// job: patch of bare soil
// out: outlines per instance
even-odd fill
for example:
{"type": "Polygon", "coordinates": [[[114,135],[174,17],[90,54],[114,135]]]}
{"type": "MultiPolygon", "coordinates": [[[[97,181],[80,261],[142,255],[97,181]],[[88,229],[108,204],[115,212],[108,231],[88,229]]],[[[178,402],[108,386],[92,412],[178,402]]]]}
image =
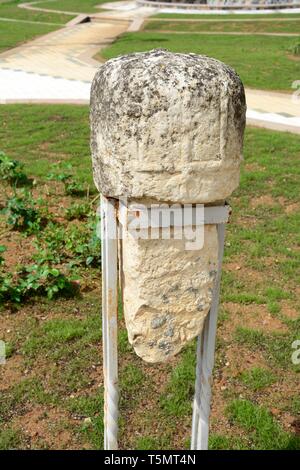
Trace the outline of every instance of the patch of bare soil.
{"type": "Polygon", "coordinates": [[[263,273],[259,271],[246,266],[245,265],[245,260],[241,257],[239,257],[236,261],[233,257],[230,262],[227,262],[223,264],[223,270],[236,273],[237,275],[240,279],[255,282],[264,282],[265,280],[265,273],[263,273]]]}
{"type": "Polygon", "coordinates": [[[215,368],[212,393],[212,403],[210,425],[210,433],[223,435],[228,437],[232,434],[240,437],[247,438],[247,432],[230,421],[226,412],[226,408],[230,400],[227,396],[228,394],[234,398],[246,399],[245,387],[238,379],[241,373],[254,367],[267,367],[265,361],[260,352],[250,352],[245,348],[234,344],[230,344],[217,353],[217,365],[221,360],[222,364],[215,368]]]}
{"type": "Polygon", "coordinates": [[[262,353],[258,351],[253,352],[248,350],[248,349],[235,344],[231,344],[228,348],[224,354],[225,356],[225,364],[222,370],[221,376],[223,380],[220,383],[220,388],[224,389],[230,380],[239,377],[241,373],[249,369],[252,369],[253,367],[268,368],[268,367],[262,353]]]}
{"type": "Polygon", "coordinates": [[[262,195],[256,198],[252,198],[250,202],[250,207],[254,209],[261,206],[273,207],[279,204],[282,208],[283,210],[286,214],[290,214],[296,212],[300,210],[300,203],[298,202],[292,202],[289,200],[283,197],[273,198],[271,195],[267,194],[266,195],[262,195]]]}
{"type": "Polygon", "coordinates": [[[297,61],[296,62],[300,61],[300,56],[298,55],[290,54],[286,56],[288,57],[287,58],[293,61],[297,61]]]}
{"type": "MultiPolygon", "coordinates": [[[[88,390],[90,394],[95,393],[96,390],[104,386],[103,370],[103,366],[102,364],[98,364],[96,365],[92,365],[89,373],[90,383],[88,390]]],[[[102,354],[102,346],[103,345],[99,344],[99,358],[101,358],[102,354]]]]}
{"type": "MultiPolygon", "coordinates": [[[[226,407],[230,400],[228,400],[228,393],[232,398],[249,399],[257,404],[268,408],[274,417],[287,432],[296,432],[299,417],[286,410],[290,407],[291,400],[299,394],[299,389],[298,378],[293,372],[284,371],[284,376],[281,370],[272,370],[275,377],[275,382],[260,390],[254,392],[239,380],[241,373],[256,367],[271,370],[260,351],[250,351],[245,347],[231,343],[217,352],[217,364],[214,374],[211,422],[211,432],[216,434],[227,435],[231,433],[241,437],[247,438],[247,433],[230,422],[226,415],[226,407]]],[[[223,333],[219,331],[219,337],[223,333]]]]}
{"type": "Polygon", "coordinates": [[[292,202],[288,199],[285,198],[281,196],[276,199],[279,202],[283,209],[286,214],[290,214],[296,212],[298,212],[300,209],[300,201],[292,202]]]}
{"type": "Polygon", "coordinates": [[[7,390],[17,384],[21,382],[24,377],[24,367],[23,360],[22,356],[18,355],[14,355],[14,356],[6,360],[6,364],[0,366],[0,392],[7,390]]]}
{"type": "Polygon", "coordinates": [[[292,425],[293,428],[296,435],[300,435],[300,418],[298,419],[293,420],[292,425]]]}
{"type": "Polygon", "coordinates": [[[255,209],[256,208],[260,206],[268,206],[272,207],[272,206],[276,205],[276,201],[272,196],[268,195],[263,195],[256,198],[252,198],[250,202],[250,207],[255,209]]]}
{"type": "Polygon", "coordinates": [[[251,163],[245,163],[243,164],[244,168],[245,171],[250,172],[256,171],[259,170],[265,170],[265,167],[263,167],[257,163],[255,162],[251,163]]]}
{"type": "Polygon", "coordinates": [[[297,434],[298,430],[297,425],[299,422],[299,416],[287,410],[292,399],[299,395],[299,389],[298,378],[294,376],[289,379],[279,381],[266,388],[257,395],[257,402],[263,406],[268,408],[273,416],[279,423],[284,430],[288,432],[297,434]]]}
{"type": "Polygon", "coordinates": [[[241,437],[246,437],[245,431],[231,423],[227,416],[226,409],[228,402],[224,397],[224,394],[227,388],[223,385],[221,386],[215,379],[212,394],[211,412],[210,419],[210,434],[215,434],[230,437],[231,434],[235,434],[241,437]]]}
{"type": "Polygon", "coordinates": [[[285,206],[285,212],[288,214],[294,213],[299,211],[300,209],[300,203],[296,202],[294,203],[292,203],[285,206]]]}
{"type": "Polygon", "coordinates": [[[20,233],[16,232],[9,232],[6,234],[5,245],[7,250],[2,255],[5,261],[5,264],[8,268],[11,271],[15,270],[17,265],[26,265],[30,263],[32,259],[32,256],[36,251],[32,242],[32,237],[23,237],[20,233]]]}
{"type": "Polygon", "coordinates": [[[281,310],[283,315],[289,319],[294,320],[298,319],[300,316],[300,310],[298,310],[292,306],[292,302],[288,300],[284,300],[282,301],[281,302],[281,310]]]}
{"type": "Polygon", "coordinates": [[[35,405],[21,417],[18,417],[13,420],[12,425],[21,429],[29,442],[29,447],[32,449],[41,447],[41,442],[44,447],[54,449],[74,449],[83,448],[78,443],[73,434],[68,428],[77,425],[76,421],[71,419],[66,412],[47,406],[35,405]]]}
{"type": "Polygon", "coordinates": [[[283,333],[289,331],[286,325],[278,319],[271,316],[265,305],[257,305],[253,304],[245,305],[229,302],[223,303],[223,307],[230,315],[230,319],[223,326],[224,336],[231,338],[236,328],[240,326],[269,332],[279,332],[283,333]]]}
{"type": "Polygon", "coordinates": [[[258,220],[256,216],[247,214],[241,214],[238,219],[235,220],[235,224],[239,226],[246,227],[255,227],[255,226],[258,222],[258,220]]]}

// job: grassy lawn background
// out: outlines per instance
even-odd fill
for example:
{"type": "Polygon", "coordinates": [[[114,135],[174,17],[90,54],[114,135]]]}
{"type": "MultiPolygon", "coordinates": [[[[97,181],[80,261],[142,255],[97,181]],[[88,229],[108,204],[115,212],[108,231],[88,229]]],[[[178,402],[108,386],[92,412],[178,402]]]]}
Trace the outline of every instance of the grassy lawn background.
{"type": "MultiPolygon", "coordinates": [[[[234,214],[227,230],[214,380],[210,449],[299,449],[300,408],[299,393],[299,367],[291,364],[292,342],[300,338],[299,267],[299,233],[300,209],[298,189],[300,136],[251,128],[246,131],[245,156],[240,188],[230,199],[234,214]]],[[[78,296],[51,300],[38,296],[31,297],[18,306],[5,304],[0,311],[0,338],[7,342],[8,359],[6,366],[0,366],[0,448],[36,448],[40,449],[71,448],[101,448],[103,436],[102,412],[103,398],[100,307],[100,277],[98,268],[80,266],[77,270],[80,291],[78,296]]],[[[62,170],[71,162],[76,178],[87,186],[92,184],[89,145],[88,106],[7,105],[0,107],[0,118],[3,125],[0,130],[1,150],[25,163],[25,171],[35,179],[34,194],[46,201],[51,220],[41,233],[43,243],[48,240],[59,251],[62,243],[76,227],[84,230],[88,219],[77,217],[73,205],[91,203],[95,196],[91,185],[89,194],[80,196],[65,196],[62,180],[52,181],[47,176],[54,163],[60,163],[62,170]],[[76,217],[72,221],[67,217],[71,209],[76,217]]],[[[188,449],[191,425],[191,405],[194,384],[195,348],[193,343],[168,364],[151,366],[143,363],[133,352],[128,343],[120,310],[119,348],[120,352],[121,420],[120,448],[135,449],[188,449]]],[[[7,247],[5,258],[11,271],[31,261],[35,236],[9,229],[4,213],[0,217],[0,244],[7,247]]],[[[5,205],[5,195],[11,191],[6,182],[1,185],[0,205],[5,205]]],[[[74,251],[80,241],[75,239],[74,251]]],[[[73,251],[73,261],[79,255],[73,251]]]]}
{"type": "Polygon", "coordinates": [[[79,0],[54,0],[52,1],[48,1],[42,2],[38,5],[42,8],[53,9],[64,11],[70,11],[88,13],[93,13],[100,12],[100,9],[95,7],[103,3],[107,3],[107,0],[83,0],[85,1],[79,0]]]}
{"type": "Polygon", "coordinates": [[[270,33],[296,33],[300,35],[300,19],[296,21],[255,21],[257,20],[249,21],[221,21],[220,19],[217,21],[196,21],[192,22],[171,20],[167,21],[147,20],[143,29],[151,31],[155,30],[158,31],[166,30],[170,31],[187,32],[199,32],[203,31],[212,32],[236,32],[257,33],[261,32],[270,33]]]}
{"type": "MultiPolygon", "coordinates": [[[[197,22],[166,22],[152,21],[145,23],[146,32],[125,34],[103,52],[102,56],[107,59],[124,53],[147,50],[157,47],[165,47],[178,52],[187,52],[191,51],[213,56],[233,66],[240,75],[246,85],[250,87],[264,89],[290,91],[292,82],[297,79],[300,72],[300,62],[298,56],[293,55],[295,48],[299,42],[298,38],[248,36],[244,37],[192,34],[194,30],[201,33],[203,27],[205,31],[211,31],[215,29],[222,31],[232,30],[237,31],[296,31],[298,21],[283,21],[282,18],[288,19],[289,15],[273,14],[267,17],[280,18],[280,21],[261,21],[261,14],[258,22],[197,22]],[[167,29],[187,33],[182,35],[160,33],[159,29],[167,29]]],[[[0,52],[4,51],[36,37],[52,31],[59,27],[42,24],[34,24],[16,23],[0,22],[0,52]]],[[[21,0],[4,0],[0,5],[0,16],[25,20],[63,24],[73,17],[62,14],[38,12],[21,9],[17,7],[21,0]]],[[[65,0],[61,2],[45,2],[42,6],[81,12],[83,8],[91,12],[97,11],[94,5],[98,5],[100,0],[89,0],[83,3],[79,0],[65,0]]],[[[225,19],[240,18],[234,15],[228,15],[225,19]]],[[[184,18],[190,15],[180,15],[176,18],[184,18]]],[[[254,15],[246,15],[249,20],[254,15]]]]}
{"type": "Polygon", "coordinates": [[[32,40],[37,37],[51,32],[58,28],[54,26],[37,24],[36,25],[30,24],[26,24],[18,23],[16,28],[16,23],[6,22],[5,23],[0,21],[0,52],[3,52],[9,49],[20,45],[25,42],[32,40]]]}
{"type": "Polygon", "coordinates": [[[48,22],[59,23],[63,24],[71,20],[72,16],[68,15],[52,13],[43,12],[32,10],[28,10],[23,8],[19,8],[17,4],[24,3],[23,0],[3,0],[0,4],[0,18],[9,18],[22,20],[35,21],[48,22]]]}
{"type": "Polygon", "coordinates": [[[24,21],[32,21],[48,23],[56,23],[57,25],[38,24],[8,22],[0,21],[0,52],[4,52],[4,51],[17,46],[36,37],[46,34],[57,29],[62,25],[71,20],[73,16],[69,16],[62,14],[46,13],[27,10],[19,8],[18,5],[22,0],[5,0],[0,3],[0,18],[16,19],[24,21]]]}
{"type": "Polygon", "coordinates": [[[291,60],[292,51],[297,42],[297,38],[282,37],[256,36],[205,35],[188,33],[183,35],[178,35],[170,33],[140,32],[136,33],[126,33],[100,53],[106,60],[122,54],[144,51],[162,47],[175,52],[192,52],[207,55],[218,59],[232,66],[240,76],[246,86],[261,89],[291,91],[291,84],[300,74],[300,60],[291,60]]]}

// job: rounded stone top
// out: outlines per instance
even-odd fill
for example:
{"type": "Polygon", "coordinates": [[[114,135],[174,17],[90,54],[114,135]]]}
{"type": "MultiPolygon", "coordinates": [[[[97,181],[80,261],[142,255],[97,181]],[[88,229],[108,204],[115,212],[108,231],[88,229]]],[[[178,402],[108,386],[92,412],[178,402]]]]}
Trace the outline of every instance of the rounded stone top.
{"type": "Polygon", "coordinates": [[[95,184],[102,193],[111,197],[124,197],[188,203],[211,203],[225,199],[237,187],[239,180],[239,168],[241,159],[246,108],[243,84],[238,76],[230,67],[215,59],[195,54],[172,53],[162,48],[148,52],[131,54],[107,61],[97,72],[92,84],[91,97],[91,145],[95,184]]]}

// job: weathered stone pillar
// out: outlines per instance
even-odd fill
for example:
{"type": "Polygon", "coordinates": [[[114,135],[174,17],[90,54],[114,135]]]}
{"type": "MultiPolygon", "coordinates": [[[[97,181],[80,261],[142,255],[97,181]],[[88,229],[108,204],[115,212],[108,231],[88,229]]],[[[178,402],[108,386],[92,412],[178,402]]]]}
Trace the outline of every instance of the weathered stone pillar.
{"type": "MultiPolygon", "coordinates": [[[[194,54],[177,54],[159,49],[144,53],[133,54],[110,60],[101,67],[92,84],[91,107],[92,148],[94,179],[98,190],[107,197],[128,199],[129,203],[141,203],[149,207],[152,203],[221,205],[238,185],[246,110],[244,90],[240,79],[231,68],[214,59],[194,54]]],[[[186,251],[186,239],[137,239],[125,230],[122,246],[122,284],[125,319],[130,341],[138,355],[148,362],[164,361],[181,350],[183,346],[201,332],[204,320],[210,309],[218,259],[218,243],[216,225],[204,225],[204,246],[200,249],[186,251]]]]}

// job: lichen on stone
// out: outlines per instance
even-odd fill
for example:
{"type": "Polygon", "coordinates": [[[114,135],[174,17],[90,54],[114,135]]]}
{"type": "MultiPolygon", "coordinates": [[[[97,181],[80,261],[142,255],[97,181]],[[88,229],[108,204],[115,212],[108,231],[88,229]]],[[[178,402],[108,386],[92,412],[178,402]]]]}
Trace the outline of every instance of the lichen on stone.
{"type": "MultiPolygon", "coordinates": [[[[197,203],[215,205],[225,200],[238,185],[242,152],[246,108],[243,84],[232,68],[215,59],[195,54],[172,53],[164,49],[157,49],[149,52],[130,54],[112,59],[101,66],[92,83],[91,96],[91,146],[95,184],[105,196],[116,198],[127,198],[129,203],[142,203],[149,207],[153,203],[197,203]]],[[[176,354],[191,340],[200,334],[211,305],[218,265],[218,239],[216,225],[205,225],[204,230],[204,247],[193,251],[186,250],[185,240],[136,239],[125,229],[122,244],[122,282],[125,320],[129,339],[137,354],[148,362],[163,362],[176,354]]]]}

